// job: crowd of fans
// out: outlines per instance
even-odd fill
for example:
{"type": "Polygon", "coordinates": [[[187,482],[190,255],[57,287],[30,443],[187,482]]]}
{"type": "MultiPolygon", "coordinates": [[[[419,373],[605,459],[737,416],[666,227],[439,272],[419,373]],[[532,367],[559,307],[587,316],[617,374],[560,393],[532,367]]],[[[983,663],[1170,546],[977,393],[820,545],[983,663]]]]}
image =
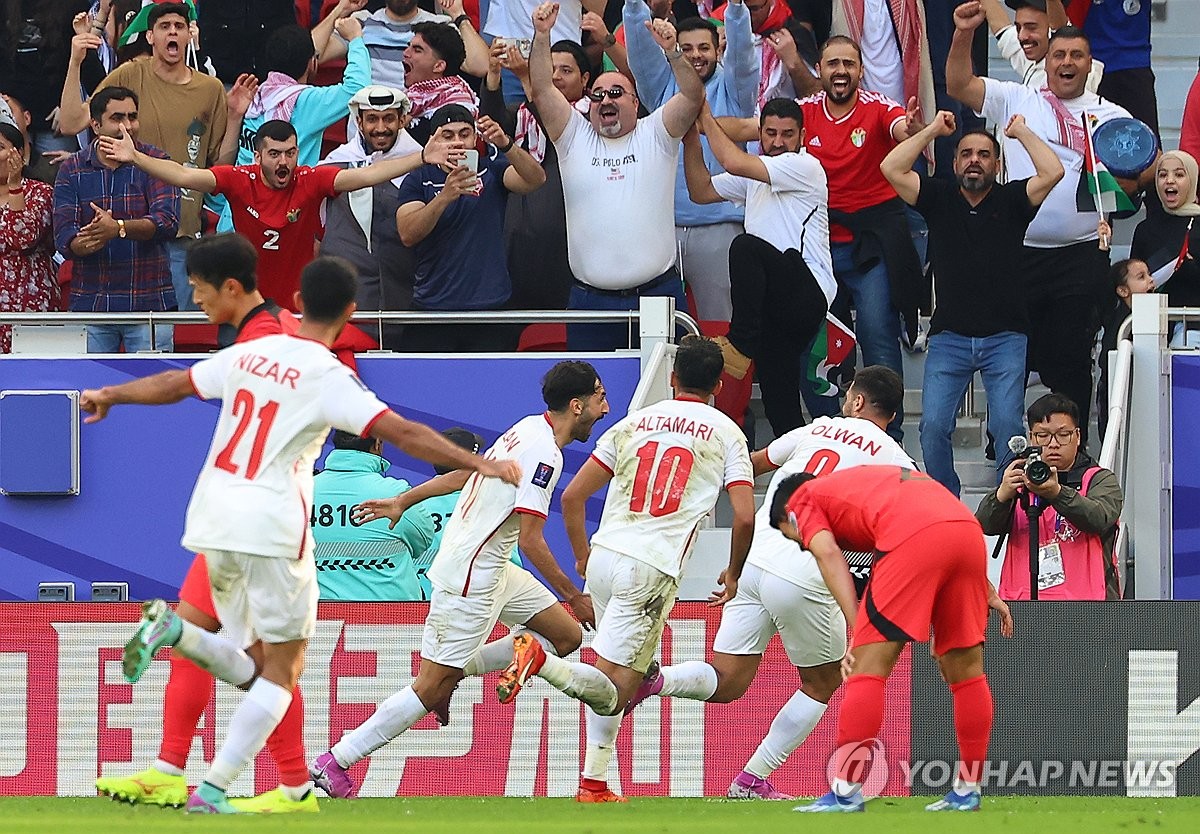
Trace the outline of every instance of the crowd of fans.
{"type": "MultiPolygon", "coordinates": [[[[1188,99],[1181,144],[1134,179],[1117,181],[1134,206],[1148,206],[1131,252],[1140,266],[1108,278],[1110,222],[1088,202],[1087,133],[1105,120],[1132,115],[1159,131],[1150,52],[1149,4],[1054,0],[674,0],[572,0],[540,5],[534,0],[315,0],[311,2],[4,0],[6,35],[0,47],[0,311],[86,310],[90,351],[171,349],[171,328],[104,324],[104,313],[197,309],[184,259],[198,236],[234,230],[258,248],[261,294],[291,310],[300,268],[317,253],[345,256],[361,273],[361,310],[633,309],[642,295],[669,295],[720,338],[730,376],[744,379],[754,365],[776,435],[839,408],[830,373],[832,334],[853,332],[864,362],[902,371],[901,345],[920,346],[919,316],[933,313],[925,391],[936,395],[921,428],[921,445],[957,490],[949,454],[954,402],[976,369],[1009,386],[1031,369],[1054,391],[1074,400],[1084,448],[1092,405],[1093,347],[1104,320],[1113,321],[1142,271],[1176,303],[1198,304],[1200,281],[1192,256],[1200,135],[1200,79],[1188,99]],[[1060,163],[1064,173],[1046,193],[985,201],[992,184],[1042,177],[1060,163]],[[985,78],[988,31],[1020,81],[985,78]],[[956,193],[982,221],[946,218],[956,193]],[[1044,141],[1059,163],[1036,158],[1044,141]]],[[[384,346],[411,351],[513,350],[522,330],[496,327],[392,326],[383,332],[384,346]]],[[[605,349],[629,344],[625,326],[572,325],[565,336],[571,349],[605,349]]],[[[1023,399],[996,391],[994,420],[1005,434],[1021,423],[1023,399]]],[[[888,430],[899,438],[902,413],[888,430]]]]}

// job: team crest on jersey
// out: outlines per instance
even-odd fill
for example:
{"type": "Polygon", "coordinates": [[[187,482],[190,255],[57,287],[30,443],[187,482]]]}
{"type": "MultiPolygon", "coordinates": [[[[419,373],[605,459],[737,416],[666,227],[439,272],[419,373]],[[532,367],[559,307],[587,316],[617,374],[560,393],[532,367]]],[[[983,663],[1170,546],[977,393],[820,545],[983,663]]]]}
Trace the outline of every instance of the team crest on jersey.
{"type": "Polygon", "coordinates": [[[532,478],[532,484],[543,489],[547,488],[554,473],[554,466],[543,462],[538,464],[532,478]]]}
{"type": "Polygon", "coordinates": [[[850,139],[852,143],[856,148],[860,148],[864,145],[866,137],[866,130],[860,127],[853,130],[850,135],[850,139]]]}
{"type": "Polygon", "coordinates": [[[300,218],[301,212],[301,208],[292,208],[287,212],[286,217],[289,223],[294,223],[300,218]]]}

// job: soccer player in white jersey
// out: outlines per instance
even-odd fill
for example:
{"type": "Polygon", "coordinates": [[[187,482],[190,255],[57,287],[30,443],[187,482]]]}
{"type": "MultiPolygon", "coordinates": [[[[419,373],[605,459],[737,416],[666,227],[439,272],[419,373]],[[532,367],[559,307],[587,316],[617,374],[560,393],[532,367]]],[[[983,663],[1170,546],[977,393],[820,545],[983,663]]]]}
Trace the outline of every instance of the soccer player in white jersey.
{"type": "Polygon", "coordinates": [[[512,641],[507,639],[484,645],[496,624],[525,627],[518,632],[555,655],[568,655],[583,642],[580,625],[550,590],[528,571],[509,560],[516,544],[583,624],[595,625],[591,600],[561,569],[542,535],[552,495],[563,468],[562,449],[573,441],[587,441],[595,423],[609,411],[606,392],[592,364],[566,360],[555,365],[542,380],[542,396],[548,410],[523,419],[503,434],[486,453],[487,459],[514,461],[524,474],[516,487],[472,476],[463,488],[428,576],[433,589],[422,638],[420,669],[414,683],[385,700],[368,720],[347,735],[309,766],[315,783],[333,797],[352,798],[358,789],[347,769],[411,727],[436,706],[445,702],[463,676],[501,669],[512,659],[512,641]]]}
{"type": "Polygon", "coordinates": [[[904,386],[896,372],[878,364],[858,371],[845,399],[842,417],[823,417],[789,432],[751,455],[755,476],[775,470],[764,501],[755,518],[754,536],[737,597],[725,605],[713,646],[713,662],[689,661],[657,670],[653,667],[631,702],[627,712],[651,694],[725,703],[741,698],[754,678],[769,640],[778,632],[790,661],[797,667],[803,685],[781,708],[762,743],[728,789],[729,798],[792,799],[774,788],[767,779],[816,727],[841,679],[840,662],[846,651],[846,622],[813,557],[770,525],[769,512],[772,498],[783,478],[800,471],[820,474],[861,465],[897,465],[915,469],[912,459],[885,431],[900,406],[904,386]]]}
{"type": "Polygon", "coordinates": [[[727,489],[734,514],[729,564],[718,580],[724,589],[713,593],[711,604],[720,605],[735,597],[754,526],[753,476],[745,437],[739,427],[707,402],[718,389],[724,361],[718,344],[706,338],[686,337],[678,347],[670,383],[676,396],[631,413],[603,434],[594,452],[564,491],[562,502],[564,521],[581,576],[585,574],[597,615],[597,631],[592,646],[598,656],[596,666],[568,662],[547,654],[537,642],[522,634],[513,638],[514,661],[496,689],[501,702],[509,702],[531,674],[589,705],[586,721],[587,747],[577,800],[583,802],[620,802],[625,800],[607,787],[607,775],[624,707],[643,679],[660,640],[665,621],[675,601],[679,580],[703,519],[713,509],[722,488],[727,489]],[[585,524],[585,501],[611,480],[600,524],[589,545],[585,524]]]}
{"type": "MultiPolygon", "coordinates": [[[[357,277],[353,265],[339,258],[319,258],[302,271],[299,300],[305,316],[296,336],[275,335],[233,346],[191,367],[82,393],[79,402],[92,423],[104,418],[114,404],[172,404],[192,395],[223,401],[211,446],[187,510],[183,546],[206,554],[213,598],[224,631],[214,634],[182,620],[161,600],[146,601],[139,629],[124,649],[123,672],[131,683],[140,679],[158,648],[168,645],[223,680],[248,691],[231,718],[225,740],[200,787],[188,799],[187,812],[238,813],[226,797],[226,788],[261,748],[286,711],[303,664],[305,646],[314,629],[318,594],[308,518],[313,492],[312,468],[331,427],[388,440],[409,454],[434,463],[473,469],[479,476],[517,482],[521,473],[515,462],[486,460],[459,448],[431,428],[395,415],[329,349],[356,308],[357,277]]],[[[317,811],[310,784],[292,789],[291,800],[317,811]]]]}

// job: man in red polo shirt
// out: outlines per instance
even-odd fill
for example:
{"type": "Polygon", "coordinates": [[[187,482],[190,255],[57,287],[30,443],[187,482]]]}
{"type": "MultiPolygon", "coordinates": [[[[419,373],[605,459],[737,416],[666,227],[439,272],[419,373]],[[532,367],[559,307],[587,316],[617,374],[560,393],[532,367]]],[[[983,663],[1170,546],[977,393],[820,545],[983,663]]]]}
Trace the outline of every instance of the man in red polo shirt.
{"type": "Polygon", "coordinates": [[[255,135],[255,165],[214,167],[207,169],[188,168],[168,160],[153,159],[137,151],[130,137],[108,138],[103,151],[121,162],[130,162],[155,177],[180,188],[227,196],[235,229],[260,250],[260,293],[293,312],[301,269],[314,258],[314,246],[322,231],[320,208],[323,200],[348,191],[369,187],[402,176],[426,163],[438,165],[461,159],[465,151],[451,149],[434,139],[423,151],[359,168],[343,169],[333,166],[296,166],[298,148],[296,130],[289,122],[274,120],[263,123],[255,135]]]}
{"type": "Polygon", "coordinates": [[[926,810],[978,810],[980,803],[980,784],[993,718],[992,696],[983,669],[983,644],[989,605],[1001,612],[1003,633],[1011,635],[1011,615],[987,580],[985,543],[981,529],[969,510],[941,485],[923,473],[896,466],[864,466],[820,476],[800,472],[780,483],[771,507],[771,525],[812,553],[828,588],[841,608],[854,636],[844,660],[845,694],[838,721],[837,777],[829,794],[798,810],[817,812],[848,812],[864,810],[862,752],[877,736],[883,717],[885,682],[906,643],[925,641],[933,630],[933,652],[952,693],[961,764],[953,790],[926,810]],[[842,549],[875,554],[871,576],[860,607],[842,549]]]}

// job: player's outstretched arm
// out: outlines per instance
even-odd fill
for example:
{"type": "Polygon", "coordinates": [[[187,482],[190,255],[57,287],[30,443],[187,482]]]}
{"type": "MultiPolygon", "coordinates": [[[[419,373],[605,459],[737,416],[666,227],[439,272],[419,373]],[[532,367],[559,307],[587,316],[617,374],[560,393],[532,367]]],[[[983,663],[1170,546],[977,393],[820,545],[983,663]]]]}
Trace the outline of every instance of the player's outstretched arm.
{"type": "Polygon", "coordinates": [[[839,604],[850,628],[854,629],[857,609],[857,600],[853,580],[841,549],[830,530],[820,530],[811,537],[806,547],[817,562],[825,583],[839,604]]]}
{"type": "Polygon", "coordinates": [[[590,553],[590,546],[587,534],[585,506],[587,499],[606,485],[612,477],[611,473],[598,464],[594,459],[589,458],[572,479],[564,491],[561,500],[562,513],[567,534],[576,561],[576,569],[580,576],[585,576],[587,564],[590,553]]]}
{"type": "Polygon", "coordinates": [[[423,423],[407,420],[394,412],[388,411],[372,426],[371,435],[390,443],[410,455],[433,464],[477,472],[485,477],[497,477],[514,486],[520,482],[520,467],[515,461],[507,460],[494,461],[477,455],[451,442],[444,436],[423,423]]]}
{"type": "Polygon", "coordinates": [[[403,176],[426,164],[442,166],[457,165],[465,155],[465,149],[450,149],[445,143],[433,136],[421,152],[409,154],[395,159],[377,162],[360,168],[350,168],[342,170],[335,176],[334,183],[335,190],[342,193],[372,186],[403,176]]]}
{"type": "Polygon", "coordinates": [[[172,370],[117,385],[82,391],[80,397],[80,409],[92,416],[85,418],[84,423],[93,423],[102,420],[112,406],[119,404],[138,404],[155,405],[179,402],[195,392],[188,371],[184,370],[172,370]]]}
{"type": "Polygon", "coordinates": [[[723,589],[712,594],[708,602],[710,607],[720,606],[731,600],[736,596],[738,584],[751,544],[754,530],[754,514],[755,510],[753,487],[749,484],[739,484],[729,487],[728,493],[733,513],[732,531],[729,564],[718,579],[723,589]]]}
{"type": "Polygon", "coordinates": [[[391,498],[371,499],[364,501],[353,508],[351,514],[354,524],[362,524],[385,517],[390,520],[389,529],[393,529],[406,510],[429,498],[450,494],[463,488],[471,473],[465,470],[455,470],[430,479],[391,498]]]}
{"type": "Polygon", "coordinates": [[[770,460],[765,447],[750,454],[754,477],[756,478],[768,472],[776,471],[779,467],[770,460]]]}
{"type": "Polygon", "coordinates": [[[174,186],[207,193],[214,191],[216,187],[216,178],[210,169],[186,167],[169,159],[153,157],[139,151],[124,125],[121,125],[121,138],[103,136],[99,137],[99,154],[122,163],[131,163],[153,177],[174,186]]]}
{"type": "Polygon", "coordinates": [[[545,517],[530,513],[520,513],[519,548],[562,601],[569,605],[577,619],[586,627],[590,629],[595,627],[595,618],[590,596],[579,590],[560,567],[544,538],[545,517]]]}

